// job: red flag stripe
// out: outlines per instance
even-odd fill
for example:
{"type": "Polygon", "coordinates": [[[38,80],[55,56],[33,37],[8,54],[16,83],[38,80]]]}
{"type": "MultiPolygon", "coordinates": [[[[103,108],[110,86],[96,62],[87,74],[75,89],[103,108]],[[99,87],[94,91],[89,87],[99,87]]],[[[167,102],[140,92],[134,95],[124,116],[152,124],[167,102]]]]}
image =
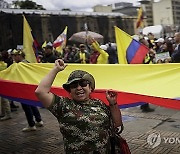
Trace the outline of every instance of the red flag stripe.
{"type": "MultiPolygon", "coordinates": [[[[139,102],[145,102],[164,107],[169,108],[180,110],[180,100],[174,99],[165,98],[150,96],[143,95],[130,93],[120,91],[116,91],[118,92],[118,96],[117,101],[118,101],[118,105],[130,105],[139,102]]],[[[37,97],[35,96],[35,92],[34,92],[37,87],[37,85],[26,84],[8,81],[6,80],[0,80],[0,84],[1,86],[0,90],[0,94],[5,96],[17,98],[22,99],[26,99],[34,101],[38,101],[37,97]]],[[[107,100],[106,99],[106,95],[105,93],[106,89],[98,89],[100,90],[95,90],[91,95],[92,98],[98,98],[102,100],[107,104],[108,104],[107,100]]],[[[63,89],[59,87],[52,87],[51,90],[55,94],[67,97],[69,97],[69,94],[63,89]]]]}

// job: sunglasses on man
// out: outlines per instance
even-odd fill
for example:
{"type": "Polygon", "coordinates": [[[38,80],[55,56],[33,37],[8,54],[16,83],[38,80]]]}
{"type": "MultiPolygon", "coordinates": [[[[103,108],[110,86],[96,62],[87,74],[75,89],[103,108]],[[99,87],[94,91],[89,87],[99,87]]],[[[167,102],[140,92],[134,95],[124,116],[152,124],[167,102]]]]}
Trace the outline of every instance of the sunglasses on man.
{"type": "Polygon", "coordinates": [[[89,83],[90,85],[90,82],[86,80],[78,80],[80,81],[75,81],[70,84],[69,87],[70,89],[74,89],[78,87],[80,85],[82,87],[86,87],[89,83]]]}

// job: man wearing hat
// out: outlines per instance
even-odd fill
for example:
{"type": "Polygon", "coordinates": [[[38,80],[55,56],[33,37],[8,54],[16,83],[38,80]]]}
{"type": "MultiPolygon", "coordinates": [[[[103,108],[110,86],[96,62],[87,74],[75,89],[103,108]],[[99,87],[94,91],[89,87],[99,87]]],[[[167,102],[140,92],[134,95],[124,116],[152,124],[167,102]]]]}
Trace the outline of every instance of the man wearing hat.
{"type": "Polygon", "coordinates": [[[176,42],[176,47],[173,52],[170,59],[173,63],[180,63],[180,32],[176,32],[174,36],[175,44],[176,42]]]}
{"type": "Polygon", "coordinates": [[[30,63],[25,59],[25,54],[22,50],[18,50],[14,49],[11,53],[13,60],[17,63],[22,62],[26,63],[30,63]]]}
{"type": "Polygon", "coordinates": [[[163,52],[163,47],[164,39],[162,38],[157,39],[156,41],[154,41],[156,44],[156,49],[155,49],[157,54],[163,52]]]}
{"type": "MultiPolygon", "coordinates": [[[[9,100],[6,99],[2,97],[0,97],[0,121],[2,121],[6,120],[11,119],[11,113],[10,104],[9,100]]],[[[1,53],[0,54],[0,71],[1,71],[7,68],[7,62],[6,64],[3,60],[3,57],[1,53]]]]}
{"type": "Polygon", "coordinates": [[[57,58],[54,53],[53,50],[53,46],[51,42],[48,42],[46,45],[45,50],[44,48],[44,53],[43,57],[41,61],[43,62],[41,63],[54,63],[57,58]]]}
{"type": "Polygon", "coordinates": [[[89,60],[90,54],[87,52],[85,44],[80,44],[79,46],[79,50],[75,55],[74,62],[76,63],[80,63],[84,64],[89,63],[89,60]]]}
{"type": "Polygon", "coordinates": [[[67,81],[62,87],[69,93],[70,97],[58,96],[50,92],[51,87],[54,80],[57,74],[62,71],[67,67],[63,60],[59,59],[55,61],[55,66],[45,77],[40,83],[37,88],[35,92],[39,99],[43,104],[57,119],[60,125],[60,130],[63,136],[64,141],[65,153],[79,153],[83,154],[88,153],[96,153],[101,154],[110,153],[111,149],[110,138],[111,134],[111,130],[112,122],[115,128],[117,134],[121,132],[120,128],[122,125],[121,114],[116,101],[117,97],[117,93],[113,91],[107,91],[106,96],[110,106],[106,106],[102,101],[98,99],[94,99],[90,97],[91,92],[95,89],[95,80],[93,76],[89,73],[85,71],[81,70],[76,70],[71,73],[67,81]]]}

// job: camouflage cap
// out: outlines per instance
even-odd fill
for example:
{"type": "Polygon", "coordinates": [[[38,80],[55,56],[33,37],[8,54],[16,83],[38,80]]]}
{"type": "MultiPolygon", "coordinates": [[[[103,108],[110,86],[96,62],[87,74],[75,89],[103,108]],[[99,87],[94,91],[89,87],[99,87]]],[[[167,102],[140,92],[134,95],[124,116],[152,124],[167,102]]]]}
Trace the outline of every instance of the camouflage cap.
{"type": "Polygon", "coordinates": [[[89,73],[85,71],[81,70],[76,70],[74,71],[69,75],[68,80],[64,85],[63,83],[63,88],[67,91],[69,91],[69,86],[72,82],[77,81],[83,79],[89,81],[92,89],[92,92],[95,88],[95,80],[93,76],[89,73]]]}

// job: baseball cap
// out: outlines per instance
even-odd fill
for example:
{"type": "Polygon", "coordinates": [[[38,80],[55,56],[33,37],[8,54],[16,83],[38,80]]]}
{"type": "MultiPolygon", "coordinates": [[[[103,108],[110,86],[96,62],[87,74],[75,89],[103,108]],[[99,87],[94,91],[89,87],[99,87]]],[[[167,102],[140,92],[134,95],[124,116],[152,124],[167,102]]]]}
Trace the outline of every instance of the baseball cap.
{"type": "Polygon", "coordinates": [[[45,48],[48,49],[53,49],[53,44],[50,42],[47,43],[45,48]]]}
{"type": "Polygon", "coordinates": [[[83,47],[85,48],[85,45],[84,44],[80,44],[79,46],[80,48],[83,47]]]}
{"type": "Polygon", "coordinates": [[[100,48],[106,51],[107,50],[107,46],[105,45],[100,45],[100,48]]]}
{"type": "Polygon", "coordinates": [[[157,42],[164,43],[164,39],[162,38],[157,39],[155,42],[157,42]]]}
{"type": "Polygon", "coordinates": [[[21,55],[23,52],[21,50],[17,50],[15,49],[11,51],[11,55],[21,55]]]}

